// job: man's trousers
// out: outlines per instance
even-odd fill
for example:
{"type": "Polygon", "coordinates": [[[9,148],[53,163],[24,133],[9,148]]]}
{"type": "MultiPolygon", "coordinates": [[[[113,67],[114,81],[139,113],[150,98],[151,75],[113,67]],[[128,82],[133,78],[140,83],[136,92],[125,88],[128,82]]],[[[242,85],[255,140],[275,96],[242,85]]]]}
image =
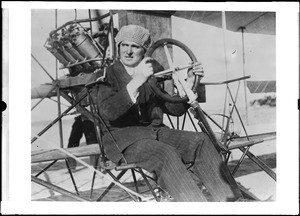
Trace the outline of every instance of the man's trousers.
{"type": "Polygon", "coordinates": [[[199,132],[193,132],[170,129],[165,127],[157,129],[153,128],[153,130],[157,130],[157,136],[156,140],[148,139],[143,139],[136,142],[125,149],[124,156],[129,163],[135,163],[142,168],[150,172],[154,172],[158,179],[158,184],[165,187],[175,200],[179,202],[206,202],[207,198],[202,192],[198,186],[202,183],[209,193],[212,201],[234,201],[242,196],[238,187],[226,165],[206,134],[199,132]],[[187,165],[191,165],[188,171],[187,165]]]}

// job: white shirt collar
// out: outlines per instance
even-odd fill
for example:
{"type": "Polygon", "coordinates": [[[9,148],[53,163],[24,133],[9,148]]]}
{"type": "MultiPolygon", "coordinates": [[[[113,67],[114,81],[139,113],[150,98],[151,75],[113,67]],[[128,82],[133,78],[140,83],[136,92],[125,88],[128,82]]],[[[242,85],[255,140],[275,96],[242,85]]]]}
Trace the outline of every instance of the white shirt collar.
{"type": "Polygon", "coordinates": [[[125,65],[122,61],[122,60],[119,61],[122,63],[126,70],[129,75],[132,76],[134,75],[136,71],[136,67],[129,67],[125,65]]]}

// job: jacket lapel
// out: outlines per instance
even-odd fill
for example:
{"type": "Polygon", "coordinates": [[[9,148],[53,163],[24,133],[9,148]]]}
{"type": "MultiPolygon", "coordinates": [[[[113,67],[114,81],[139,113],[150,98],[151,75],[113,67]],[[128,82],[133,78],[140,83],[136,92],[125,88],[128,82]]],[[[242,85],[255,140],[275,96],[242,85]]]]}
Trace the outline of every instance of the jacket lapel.
{"type": "Polygon", "coordinates": [[[117,78],[118,82],[120,85],[119,87],[121,88],[125,86],[130,82],[132,78],[131,77],[127,72],[123,64],[118,60],[113,66],[113,72],[116,80],[117,78]]]}

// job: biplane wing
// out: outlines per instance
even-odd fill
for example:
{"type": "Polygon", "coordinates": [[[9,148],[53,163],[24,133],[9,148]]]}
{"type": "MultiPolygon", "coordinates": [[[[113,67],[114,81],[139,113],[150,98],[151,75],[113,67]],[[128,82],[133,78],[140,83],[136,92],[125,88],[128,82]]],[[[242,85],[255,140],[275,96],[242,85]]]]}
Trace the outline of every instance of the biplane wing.
{"type": "Polygon", "coordinates": [[[237,32],[241,31],[242,26],[245,29],[247,33],[255,33],[264,34],[275,35],[276,31],[275,18],[275,12],[245,12],[229,11],[225,11],[225,17],[221,17],[224,16],[221,11],[177,11],[172,13],[173,15],[179,17],[210,25],[220,28],[223,28],[222,20],[226,22],[226,29],[232,31],[237,32]]]}
{"type": "Polygon", "coordinates": [[[158,13],[163,15],[174,16],[190,20],[217,27],[218,28],[224,28],[224,21],[226,24],[226,29],[232,31],[237,32],[241,31],[241,28],[244,27],[247,33],[256,33],[261,34],[276,35],[275,12],[261,12],[257,11],[253,12],[247,11],[225,11],[223,14],[222,11],[200,11],[202,10],[196,11],[149,11],[145,10],[144,12],[151,14],[158,13]]]}

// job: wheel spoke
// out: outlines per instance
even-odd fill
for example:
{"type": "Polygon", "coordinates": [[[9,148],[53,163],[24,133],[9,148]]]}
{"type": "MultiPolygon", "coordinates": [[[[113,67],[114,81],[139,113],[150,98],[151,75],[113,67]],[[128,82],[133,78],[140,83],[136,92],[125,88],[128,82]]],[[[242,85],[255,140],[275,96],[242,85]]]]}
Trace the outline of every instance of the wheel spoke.
{"type": "Polygon", "coordinates": [[[170,69],[174,70],[175,68],[174,63],[172,59],[171,55],[167,46],[167,43],[166,43],[163,45],[164,49],[167,59],[170,69]]]}

